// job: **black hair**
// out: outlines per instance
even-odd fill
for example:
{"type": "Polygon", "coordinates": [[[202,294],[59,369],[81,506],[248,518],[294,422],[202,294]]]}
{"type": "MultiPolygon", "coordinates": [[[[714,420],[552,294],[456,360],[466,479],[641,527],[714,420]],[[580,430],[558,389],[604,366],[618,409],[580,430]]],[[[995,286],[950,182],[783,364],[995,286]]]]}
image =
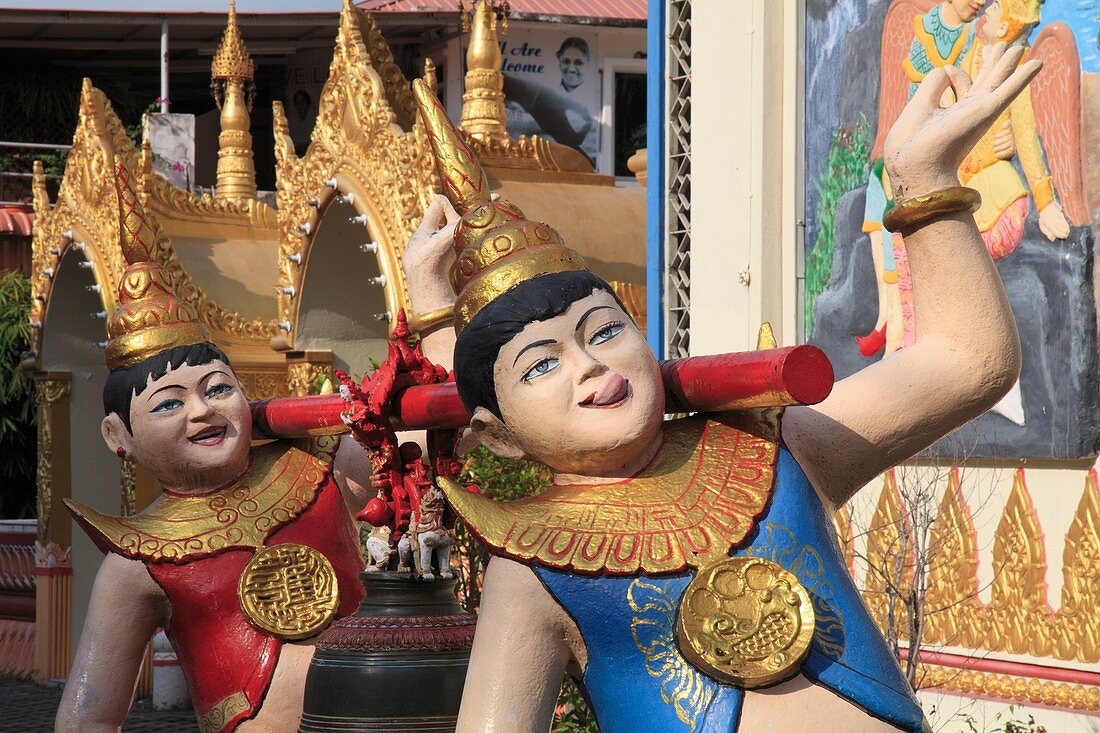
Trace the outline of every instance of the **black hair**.
{"type": "Polygon", "coordinates": [[[587,270],[542,275],[517,285],[482,308],[458,336],[454,352],[454,368],[458,391],[463,404],[471,414],[480,405],[502,419],[495,389],[494,368],[500,349],[532,322],[544,321],[562,314],[574,303],[598,291],[609,292],[625,313],[626,309],[608,282],[587,270]]]}
{"type": "Polygon", "coordinates": [[[134,365],[110,371],[104,386],[103,399],[105,414],[117,413],[123,421],[128,431],[132,434],[130,415],[132,397],[142,394],[151,380],[159,379],[174,369],[185,364],[189,366],[201,366],[219,360],[230,366],[229,358],[216,346],[208,342],[168,349],[134,365]]]}
{"type": "Polygon", "coordinates": [[[563,53],[570,48],[574,48],[578,50],[584,55],[586,59],[590,59],[590,51],[588,42],[584,39],[580,37],[569,37],[564,40],[555,55],[560,58],[563,53]]]}

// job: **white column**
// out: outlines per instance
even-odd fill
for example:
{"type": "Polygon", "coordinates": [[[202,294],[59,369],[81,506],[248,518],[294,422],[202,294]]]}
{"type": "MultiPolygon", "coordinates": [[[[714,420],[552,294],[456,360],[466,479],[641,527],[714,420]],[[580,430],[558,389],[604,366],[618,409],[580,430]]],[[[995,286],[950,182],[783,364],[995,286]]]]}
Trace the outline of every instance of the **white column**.
{"type": "Polygon", "coordinates": [[[160,109],[161,114],[169,112],[169,100],[168,64],[169,60],[168,52],[169,36],[169,26],[167,21],[162,21],[161,27],[160,48],[160,96],[161,100],[160,109]]]}
{"type": "Polygon", "coordinates": [[[754,348],[759,323],[770,320],[782,345],[796,343],[797,297],[796,281],[801,213],[800,45],[803,5],[802,0],[744,0],[736,3],[697,2],[692,5],[692,118],[691,353],[695,355],[754,348]]]}

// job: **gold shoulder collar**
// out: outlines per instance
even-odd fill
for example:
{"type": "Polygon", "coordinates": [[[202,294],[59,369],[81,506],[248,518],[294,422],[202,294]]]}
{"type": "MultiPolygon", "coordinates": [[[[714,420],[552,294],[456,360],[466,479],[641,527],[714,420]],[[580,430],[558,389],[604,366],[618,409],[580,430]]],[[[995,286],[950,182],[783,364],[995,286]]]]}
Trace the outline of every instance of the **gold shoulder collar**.
{"type": "Polygon", "coordinates": [[[113,551],[128,557],[150,561],[183,562],[231,548],[260,548],[271,533],[300,515],[315,499],[328,474],[338,441],[337,436],[325,436],[305,441],[271,443],[252,450],[250,468],[243,476],[228,486],[197,496],[163,494],[142,512],[130,517],[109,516],[73,501],[64,501],[71,513],[102,551],[113,551]]]}
{"type": "Polygon", "coordinates": [[[532,561],[553,568],[614,575],[669,573],[702,566],[724,557],[746,537],[766,508],[774,483],[778,449],[778,412],[718,420],[691,418],[669,422],[663,445],[651,464],[636,477],[614,484],[555,486],[537,496],[511,503],[497,502],[440,477],[439,483],[453,507],[473,533],[498,553],[523,561],[532,561]]]}

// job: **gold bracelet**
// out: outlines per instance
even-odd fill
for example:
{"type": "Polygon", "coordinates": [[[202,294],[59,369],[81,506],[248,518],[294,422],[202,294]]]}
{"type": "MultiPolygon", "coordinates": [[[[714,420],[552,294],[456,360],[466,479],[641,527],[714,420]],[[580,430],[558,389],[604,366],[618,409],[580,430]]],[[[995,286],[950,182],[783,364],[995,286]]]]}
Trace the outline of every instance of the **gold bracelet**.
{"type": "Polygon", "coordinates": [[[436,326],[446,323],[453,324],[454,312],[454,307],[452,305],[410,318],[408,321],[408,328],[414,333],[422,333],[436,326]]]}
{"type": "Polygon", "coordinates": [[[976,189],[962,186],[952,186],[910,198],[895,205],[883,218],[883,224],[888,231],[904,234],[914,231],[930,221],[953,213],[977,211],[981,204],[981,195],[976,189]]]}

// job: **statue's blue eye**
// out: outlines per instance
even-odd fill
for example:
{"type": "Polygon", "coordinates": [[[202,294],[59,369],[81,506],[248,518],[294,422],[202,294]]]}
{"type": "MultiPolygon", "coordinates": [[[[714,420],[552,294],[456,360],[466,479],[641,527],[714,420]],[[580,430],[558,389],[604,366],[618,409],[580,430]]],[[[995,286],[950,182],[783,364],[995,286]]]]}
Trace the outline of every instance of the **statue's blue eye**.
{"type": "Polygon", "coordinates": [[[623,322],[616,321],[608,324],[603,327],[592,336],[589,340],[589,345],[598,345],[609,341],[621,333],[625,327],[623,322]]]}
{"type": "Polygon", "coordinates": [[[548,357],[541,360],[535,364],[523,375],[522,380],[529,383],[533,379],[546,374],[557,368],[559,364],[559,359],[552,357],[548,357]]]}
{"type": "Polygon", "coordinates": [[[227,394],[233,391],[233,386],[227,383],[220,383],[209,387],[205,392],[205,396],[209,398],[222,395],[227,394]]]}
{"type": "Polygon", "coordinates": [[[150,411],[153,413],[158,413],[176,409],[183,406],[184,403],[181,400],[172,398],[174,399],[167,399],[161,402],[150,411]]]}

